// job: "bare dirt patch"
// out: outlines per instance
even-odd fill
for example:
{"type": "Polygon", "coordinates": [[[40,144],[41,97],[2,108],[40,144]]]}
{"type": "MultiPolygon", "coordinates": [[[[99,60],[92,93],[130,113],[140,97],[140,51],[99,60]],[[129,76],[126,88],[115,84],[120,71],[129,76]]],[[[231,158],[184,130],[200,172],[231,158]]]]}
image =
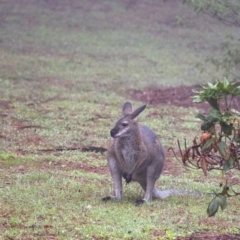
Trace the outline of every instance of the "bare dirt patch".
{"type": "MultiPolygon", "coordinates": [[[[192,98],[194,95],[192,89],[199,90],[200,90],[200,87],[195,85],[196,86],[183,86],[167,88],[149,88],[142,90],[131,90],[130,93],[132,97],[134,99],[142,101],[146,103],[155,105],[160,104],[167,104],[184,107],[186,108],[190,107],[194,107],[203,111],[206,112],[210,109],[208,103],[193,103],[192,98]]],[[[240,111],[240,97],[236,97],[233,101],[232,104],[232,108],[236,109],[236,110],[240,111]]]]}

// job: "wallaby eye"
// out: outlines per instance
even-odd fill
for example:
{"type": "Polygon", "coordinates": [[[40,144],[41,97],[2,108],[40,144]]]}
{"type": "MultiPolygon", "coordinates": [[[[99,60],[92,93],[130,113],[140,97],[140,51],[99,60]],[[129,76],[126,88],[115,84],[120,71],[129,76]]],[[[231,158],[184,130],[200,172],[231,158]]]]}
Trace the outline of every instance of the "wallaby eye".
{"type": "Polygon", "coordinates": [[[122,123],[123,128],[124,127],[128,126],[128,123],[122,123]]]}

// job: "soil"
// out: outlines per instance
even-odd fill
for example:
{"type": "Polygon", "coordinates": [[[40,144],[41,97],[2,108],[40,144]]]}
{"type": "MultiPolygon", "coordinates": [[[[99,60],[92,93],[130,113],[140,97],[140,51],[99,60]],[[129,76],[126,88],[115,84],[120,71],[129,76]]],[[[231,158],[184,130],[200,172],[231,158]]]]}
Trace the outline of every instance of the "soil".
{"type": "MultiPolygon", "coordinates": [[[[210,109],[208,103],[194,103],[192,97],[194,96],[193,89],[198,91],[201,89],[200,87],[195,85],[196,86],[183,86],[167,88],[148,88],[144,90],[131,90],[130,93],[131,95],[134,99],[142,101],[146,103],[155,105],[158,104],[169,104],[188,108],[189,107],[194,107],[206,112],[210,109]]],[[[239,111],[240,111],[240,96],[239,96],[235,98],[234,99],[231,106],[231,107],[239,111]]]]}

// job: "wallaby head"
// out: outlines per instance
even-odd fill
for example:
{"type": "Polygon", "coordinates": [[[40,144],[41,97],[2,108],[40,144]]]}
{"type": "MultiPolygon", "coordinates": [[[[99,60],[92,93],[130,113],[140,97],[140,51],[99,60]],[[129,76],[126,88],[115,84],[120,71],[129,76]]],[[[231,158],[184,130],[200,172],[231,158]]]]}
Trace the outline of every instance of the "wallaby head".
{"type": "Polygon", "coordinates": [[[132,111],[132,107],[131,103],[127,102],[126,102],[123,107],[122,112],[122,116],[116,123],[114,127],[110,132],[111,137],[116,138],[125,137],[131,134],[132,129],[134,129],[137,125],[137,117],[146,107],[146,105],[144,105],[140,107],[134,111],[132,111]]]}

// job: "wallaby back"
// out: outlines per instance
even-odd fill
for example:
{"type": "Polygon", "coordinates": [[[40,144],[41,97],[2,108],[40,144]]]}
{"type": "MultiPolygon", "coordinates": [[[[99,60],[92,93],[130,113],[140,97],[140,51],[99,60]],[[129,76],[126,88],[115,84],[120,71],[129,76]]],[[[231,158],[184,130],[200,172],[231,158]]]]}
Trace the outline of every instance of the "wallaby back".
{"type": "Polygon", "coordinates": [[[155,187],[156,180],[160,177],[163,167],[165,159],[163,147],[155,133],[147,127],[139,124],[136,117],[146,108],[146,105],[140,107],[133,112],[131,103],[127,102],[123,105],[122,113],[122,117],[118,120],[113,128],[110,132],[111,138],[110,144],[108,150],[108,164],[114,184],[115,194],[114,199],[122,199],[122,177],[128,182],[135,181],[139,182],[145,192],[144,200],[138,200],[136,204],[152,200],[152,196],[158,197],[157,190],[155,187]]]}

